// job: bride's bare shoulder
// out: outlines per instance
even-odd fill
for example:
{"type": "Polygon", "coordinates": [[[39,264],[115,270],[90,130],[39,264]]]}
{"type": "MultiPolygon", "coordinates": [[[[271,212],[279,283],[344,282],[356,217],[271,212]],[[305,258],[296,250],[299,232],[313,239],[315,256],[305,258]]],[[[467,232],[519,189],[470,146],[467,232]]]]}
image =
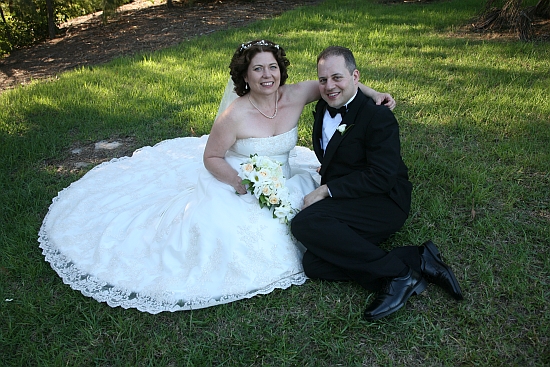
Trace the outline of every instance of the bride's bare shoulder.
{"type": "Polygon", "coordinates": [[[220,115],[219,117],[223,117],[223,120],[230,119],[241,118],[244,113],[246,109],[244,107],[246,106],[246,102],[245,97],[239,97],[233,101],[220,115]]]}
{"type": "Polygon", "coordinates": [[[244,103],[245,102],[243,97],[239,97],[232,102],[223,112],[221,112],[214,122],[214,127],[220,128],[224,130],[229,129],[236,129],[244,119],[247,107],[244,103]]]}

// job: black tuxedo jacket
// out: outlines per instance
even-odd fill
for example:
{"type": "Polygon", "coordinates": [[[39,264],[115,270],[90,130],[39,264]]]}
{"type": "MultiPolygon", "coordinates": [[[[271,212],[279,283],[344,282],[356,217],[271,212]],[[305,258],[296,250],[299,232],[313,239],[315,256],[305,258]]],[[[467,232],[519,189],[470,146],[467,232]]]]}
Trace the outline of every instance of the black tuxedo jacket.
{"type": "Polygon", "coordinates": [[[321,164],[320,174],[322,184],[327,184],[333,198],[361,198],[373,195],[388,195],[407,215],[410,209],[412,185],[408,179],[408,170],[402,159],[400,151],[400,142],[398,122],[390,109],[384,106],[377,106],[372,99],[366,96],[358,89],[356,97],[348,106],[348,111],[341,124],[347,124],[347,130],[342,135],[337,129],[326,148],[326,153],[321,148],[322,125],[327,103],[322,99],[317,103],[314,114],[313,139],[314,150],[321,164]]]}

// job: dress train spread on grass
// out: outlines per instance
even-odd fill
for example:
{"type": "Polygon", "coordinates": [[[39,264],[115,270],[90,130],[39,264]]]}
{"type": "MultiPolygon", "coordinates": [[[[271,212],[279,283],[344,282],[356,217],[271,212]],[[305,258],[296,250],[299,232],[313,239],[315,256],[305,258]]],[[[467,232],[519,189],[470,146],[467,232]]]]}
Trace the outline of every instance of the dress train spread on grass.
{"type": "MultiPolygon", "coordinates": [[[[289,226],[278,222],[267,208],[261,208],[253,194],[237,195],[232,187],[217,180],[203,167],[202,156],[208,136],[198,138],[190,137],[167,140],[152,147],[140,148],[132,156],[112,160],[96,167],[58,194],[51,205],[40,230],[39,241],[46,259],[66,284],[88,296],[113,307],[134,308],[150,313],[196,309],[222,304],[305,283],[306,278],[301,263],[304,248],[290,235],[289,226]]],[[[226,154],[226,161],[236,169],[252,154],[265,155],[282,162],[287,185],[295,201],[299,201],[317,186],[318,175],[315,170],[319,164],[312,150],[295,146],[297,139],[297,127],[274,137],[239,139],[226,154]]]]}

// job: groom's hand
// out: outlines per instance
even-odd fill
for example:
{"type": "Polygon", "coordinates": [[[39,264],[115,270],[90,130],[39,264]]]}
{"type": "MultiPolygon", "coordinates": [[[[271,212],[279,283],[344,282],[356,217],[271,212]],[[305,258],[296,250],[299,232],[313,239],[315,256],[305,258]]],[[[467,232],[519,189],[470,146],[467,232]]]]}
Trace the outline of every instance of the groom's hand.
{"type": "Polygon", "coordinates": [[[309,206],[329,196],[328,188],[326,184],[320,186],[316,189],[304,197],[304,203],[302,207],[302,209],[304,209],[309,206]]]}

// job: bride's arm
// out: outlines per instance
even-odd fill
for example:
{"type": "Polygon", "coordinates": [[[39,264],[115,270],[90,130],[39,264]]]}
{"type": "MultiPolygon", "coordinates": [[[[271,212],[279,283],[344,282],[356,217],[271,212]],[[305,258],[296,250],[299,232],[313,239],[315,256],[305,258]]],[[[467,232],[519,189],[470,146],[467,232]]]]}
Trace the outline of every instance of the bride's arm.
{"type": "Polygon", "coordinates": [[[369,97],[372,98],[377,105],[383,104],[384,105],[392,110],[396,107],[396,102],[393,98],[389,93],[382,93],[375,90],[359,82],[359,87],[364,94],[369,97]]]}
{"type": "MultiPolygon", "coordinates": [[[[319,91],[318,81],[314,80],[309,80],[290,85],[289,85],[295,93],[292,94],[298,98],[303,98],[304,105],[321,99],[321,95],[319,91]]],[[[359,82],[359,87],[364,94],[374,100],[377,105],[383,104],[392,110],[396,106],[396,102],[390,94],[386,93],[381,93],[359,82]]]]}
{"type": "Polygon", "coordinates": [[[244,194],[247,192],[246,188],[242,183],[242,179],[238,176],[238,172],[234,169],[226,162],[225,157],[226,151],[236,142],[236,133],[237,129],[234,123],[226,116],[221,115],[213,124],[203,155],[203,162],[207,170],[217,179],[232,186],[238,194],[244,194]]]}

